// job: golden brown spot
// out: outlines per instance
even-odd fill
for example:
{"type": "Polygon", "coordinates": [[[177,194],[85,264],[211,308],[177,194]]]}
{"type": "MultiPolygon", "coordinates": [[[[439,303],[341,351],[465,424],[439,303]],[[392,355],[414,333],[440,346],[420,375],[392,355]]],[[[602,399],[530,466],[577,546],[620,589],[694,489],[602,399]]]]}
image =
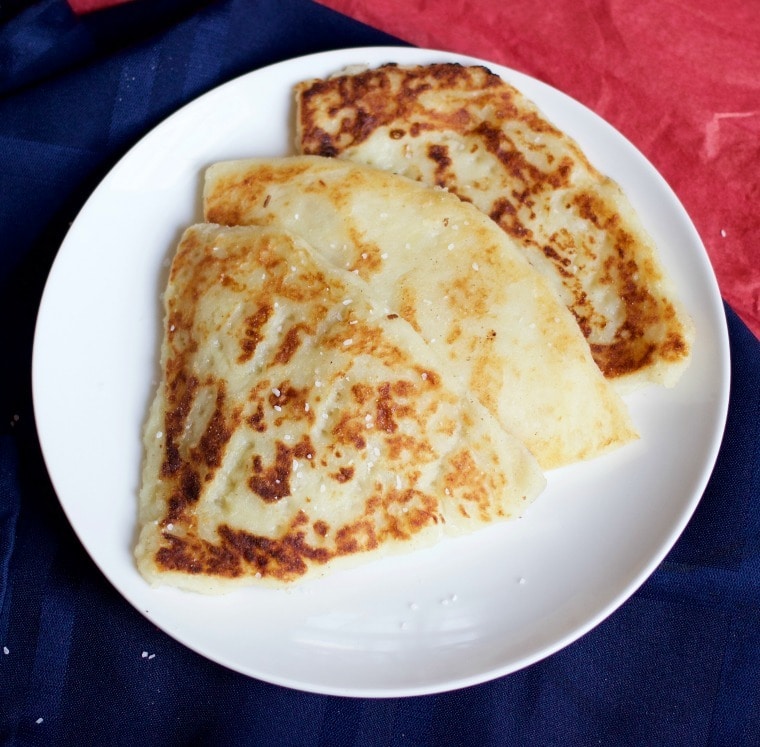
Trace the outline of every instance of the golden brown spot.
{"type": "Polygon", "coordinates": [[[421,333],[421,328],[416,316],[416,307],[415,303],[416,299],[413,289],[408,288],[404,285],[400,289],[399,311],[401,316],[414,328],[416,332],[421,333]]]}
{"type": "Polygon", "coordinates": [[[261,433],[265,432],[268,429],[265,421],[264,409],[260,400],[257,404],[257,409],[247,419],[248,425],[254,430],[261,433]]]}
{"type": "Polygon", "coordinates": [[[174,490],[170,496],[168,503],[168,510],[165,519],[169,522],[179,522],[184,516],[187,509],[198,501],[201,491],[201,481],[195,469],[190,464],[182,464],[174,490]]]}
{"type": "Polygon", "coordinates": [[[210,468],[218,468],[221,464],[221,455],[232,434],[234,426],[241,416],[239,408],[231,415],[231,424],[227,424],[224,413],[226,397],[226,384],[221,380],[217,385],[217,392],[214,411],[199,442],[197,449],[193,450],[192,456],[195,461],[202,461],[210,468]]]}
{"type": "Polygon", "coordinates": [[[247,317],[244,322],[243,335],[239,342],[241,352],[237,360],[238,363],[243,363],[249,361],[254,355],[257,345],[263,338],[262,329],[271,316],[273,311],[270,306],[262,306],[253,314],[247,317]]]}
{"type": "Polygon", "coordinates": [[[338,472],[331,475],[337,482],[341,483],[345,483],[352,479],[355,471],[353,466],[348,466],[346,467],[341,467],[338,472]]]}
{"type": "Polygon", "coordinates": [[[434,183],[439,186],[446,186],[447,182],[447,174],[452,162],[448,152],[448,146],[432,144],[428,146],[428,157],[435,163],[434,178],[434,183]]]}
{"type": "Polygon", "coordinates": [[[284,497],[290,495],[290,486],[289,482],[292,468],[292,450],[278,440],[275,445],[275,459],[273,464],[269,466],[264,466],[261,456],[257,454],[253,458],[252,468],[253,472],[249,479],[248,484],[251,490],[267,502],[275,502],[284,497]]]}
{"type": "MultiPolygon", "coordinates": [[[[224,548],[239,559],[240,563],[263,575],[286,581],[293,580],[305,574],[308,568],[306,561],[317,563],[325,563],[333,556],[326,548],[316,548],[306,543],[304,531],[295,531],[296,527],[291,527],[290,532],[281,538],[274,539],[257,535],[240,530],[235,530],[227,526],[221,526],[218,532],[224,548]]],[[[299,525],[298,516],[294,524],[299,525]]]]}
{"type": "Polygon", "coordinates": [[[521,223],[517,216],[517,209],[505,198],[498,198],[493,204],[489,216],[492,220],[502,227],[504,231],[513,236],[520,238],[532,236],[532,232],[521,223]]]}
{"type": "Polygon", "coordinates": [[[395,461],[399,459],[404,451],[409,452],[411,460],[420,464],[431,461],[435,458],[435,452],[429,443],[418,439],[408,434],[394,434],[386,439],[390,459],[395,461]]]}
{"type": "Polygon", "coordinates": [[[192,376],[188,377],[184,370],[180,370],[178,374],[168,382],[166,395],[167,407],[164,420],[165,440],[164,460],[161,466],[161,477],[166,478],[175,474],[180,468],[182,463],[177,442],[183,433],[186,420],[195,397],[199,383],[196,377],[192,376]]]}
{"type": "Polygon", "coordinates": [[[374,389],[368,385],[362,384],[354,384],[351,388],[352,395],[358,404],[364,404],[371,398],[374,396],[374,389]]]}
{"type": "Polygon", "coordinates": [[[377,428],[387,433],[394,433],[398,428],[395,418],[397,408],[391,394],[391,384],[387,382],[378,386],[378,396],[376,402],[376,414],[375,423],[377,428]]]}
{"type": "Polygon", "coordinates": [[[289,380],[284,380],[278,386],[271,389],[267,397],[269,405],[282,414],[283,418],[294,421],[305,420],[310,423],[314,423],[315,417],[314,413],[309,405],[308,388],[295,388],[289,380]]]}
{"type": "Polygon", "coordinates": [[[365,519],[361,519],[340,528],[336,533],[336,552],[341,555],[350,554],[375,549],[379,543],[372,522],[365,519]]]}
{"type": "Polygon", "coordinates": [[[346,413],[341,416],[339,421],[333,429],[332,433],[336,443],[353,445],[355,448],[360,450],[366,448],[366,441],[364,437],[364,433],[366,426],[364,419],[361,413],[346,413]]]}
{"type": "Polygon", "coordinates": [[[280,364],[284,365],[288,363],[295,353],[300,345],[300,341],[299,334],[303,329],[305,325],[297,324],[289,329],[284,336],[281,344],[274,358],[274,362],[280,364]]]}
{"type": "MultiPolygon", "coordinates": [[[[450,460],[451,470],[444,476],[444,485],[450,494],[454,495],[459,499],[466,501],[475,505],[482,518],[487,520],[490,503],[490,494],[484,473],[479,469],[470,451],[463,450],[454,455],[450,460]]],[[[503,487],[504,481],[502,478],[501,485],[495,487],[503,487]]]]}
{"type": "Polygon", "coordinates": [[[193,575],[204,574],[228,578],[234,578],[240,576],[242,572],[239,555],[224,545],[216,545],[197,538],[186,537],[182,538],[166,534],[164,538],[168,545],[163,546],[157,551],[155,559],[157,564],[166,570],[183,572],[193,575]]]}

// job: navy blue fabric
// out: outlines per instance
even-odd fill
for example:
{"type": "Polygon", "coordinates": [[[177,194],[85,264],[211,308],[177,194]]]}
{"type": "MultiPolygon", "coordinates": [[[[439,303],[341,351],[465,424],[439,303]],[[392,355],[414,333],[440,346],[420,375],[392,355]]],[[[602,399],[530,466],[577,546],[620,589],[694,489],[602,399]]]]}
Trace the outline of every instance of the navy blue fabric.
{"type": "Polygon", "coordinates": [[[731,341],[733,376],[728,426],[717,465],[699,508],[675,548],[642,588],[610,618],[570,647],[531,667],[493,682],[440,696],[366,701],[301,693],[242,677],[200,657],[162,633],[123,601],[92,564],[68,525],[46,475],[34,427],[30,388],[30,363],[35,316],[46,275],[65,232],[93,188],[120,156],[155,124],[189,100],[238,74],[293,56],[337,47],[400,43],[307,0],[223,0],[141,0],[84,18],[75,18],[62,0],[13,3],[0,29],[0,742],[9,745],[429,745],[758,745],[760,737],[760,344],[730,309],[726,309],[731,341]]]}

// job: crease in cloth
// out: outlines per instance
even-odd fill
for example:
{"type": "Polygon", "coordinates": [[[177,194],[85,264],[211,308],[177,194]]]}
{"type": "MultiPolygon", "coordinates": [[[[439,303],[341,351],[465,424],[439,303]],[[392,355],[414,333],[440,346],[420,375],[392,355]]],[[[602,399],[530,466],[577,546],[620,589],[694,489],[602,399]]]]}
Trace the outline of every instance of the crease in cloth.
{"type": "Polygon", "coordinates": [[[15,543],[16,526],[20,503],[19,488],[17,480],[18,468],[18,456],[13,438],[9,435],[1,435],[0,440],[0,636],[5,637],[5,621],[9,620],[6,611],[6,598],[8,589],[10,565],[15,543]]]}

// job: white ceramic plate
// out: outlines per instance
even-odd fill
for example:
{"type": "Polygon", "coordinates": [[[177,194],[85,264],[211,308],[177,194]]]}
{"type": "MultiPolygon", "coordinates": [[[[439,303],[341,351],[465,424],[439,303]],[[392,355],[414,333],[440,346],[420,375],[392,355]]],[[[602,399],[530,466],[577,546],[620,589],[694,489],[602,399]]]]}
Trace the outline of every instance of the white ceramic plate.
{"type": "Polygon", "coordinates": [[[296,59],[253,72],[208,93],[171,116],[136,145],[106,177],[80,212],[56,258],[41,304],[34,349],[33,392],[40,439],[50,476],[69,520],[95,562],[127,601],[171,636],[210,659],[247,675],[308,691],[352,696],[393,696],[432,693],[482,682],[522,668],[564,647],[598,624],[634,592],[669,551],[696,507],[714,463],[725,423],[729,383],[727,331],[717,284],[703,246],[684,209],[658,173],[629,142],[588,109],[538,81],[496,65],[488,66],[525,92],[557,124],[580,142],[593,162],[623,185],[660,247],[662,257],[697,325],[693,363],[675,390],[651,388],[627,398],[642,440],[602,459],[549,473],[549,486],[524,519],[444,543],[432,549],[348,571],[288,591],[244,590],[213,598],[146,586],[131,559],[142,456],[141,430],[156,383],[161,315],[160,295],[166,279],[166,265],[185,226],[201,219],[200,188],[203,168],[218,160],[250,156],[278,156],[293,153],[291,85],[301,79],[330,74],[346,65],[478,60],[425,49],[371,48],[330,52],[296,59]]]}

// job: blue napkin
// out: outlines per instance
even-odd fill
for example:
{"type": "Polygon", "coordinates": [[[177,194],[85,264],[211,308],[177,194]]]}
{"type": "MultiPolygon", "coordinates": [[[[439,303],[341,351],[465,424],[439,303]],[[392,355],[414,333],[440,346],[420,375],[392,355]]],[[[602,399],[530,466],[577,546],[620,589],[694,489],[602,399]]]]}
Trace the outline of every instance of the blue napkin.
{"type": "Polygon", "coordinates": [[[153,126],[189,100],[242,73],[291,57],[339,47],[401,43],[307,0],[223,0],[139,0],[79,19],[62,0],[6,4],[0,32],[0,495],[0,743],[14,745],[459,745],[757,745],[760,735],[760,344],[728,307],[733,376],[727,432],[716,467],[697,512],[670,555],[636,594],[606,621],[568,648],[522,671],[479,686],[434,696],[379,700],[343,698],[302,693],[243,677],[200,657],[155,628],[118,595],[92,563],[68,525],[47,477],[34,427],[30,386],[31,350],[36,312],[47,272],[72,219],[109,168],[153,126]]]}

